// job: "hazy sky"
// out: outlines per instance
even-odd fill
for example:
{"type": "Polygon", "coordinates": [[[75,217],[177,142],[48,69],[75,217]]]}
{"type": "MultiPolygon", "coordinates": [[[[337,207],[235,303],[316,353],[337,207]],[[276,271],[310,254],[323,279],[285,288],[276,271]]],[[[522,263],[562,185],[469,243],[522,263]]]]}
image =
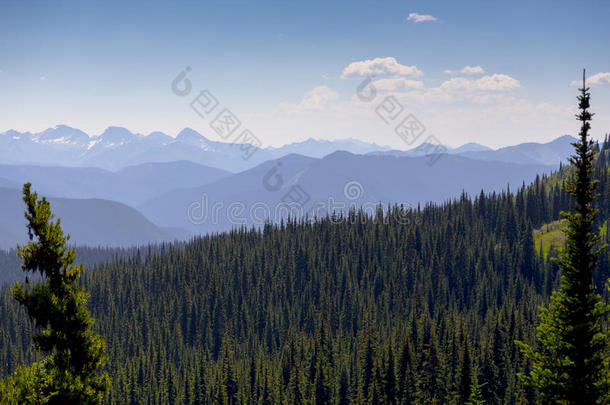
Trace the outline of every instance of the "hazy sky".
{"type": "Polygon", "coordinates": [[[401,104],[402,115],[413,114],[436,138],[453,147],[471,140],[494,147],[526,141],[547,141],[563,134],[576,132],[578,123],[573,119],[577,90],[573,84],[585,66],[592,80],[593,132],[598,137],[610,131],[610,45],[609,38],[610,1],[465,1],[277,2],[174,2],[30,2],[1,0],[0,5],[0,132],[10,129],[37,131],[62,123],[96,135],[112,124],[145,134],[158,129],[172,135],[189,126],[215,140],[208,123],[188,106],[201,90],[208,89],[223,107],[228,108],[268,146],[283,144],[312,137],[329,139],[353,137],[401,148],[408,147],[375,111],[388,94],[401,104]],[[188,66],[192,93],[181,98],[171,91],[171,81],[188,66]],[[377,93],[372,102],[356,96],[357,86],[371,74],[377,93]]]}

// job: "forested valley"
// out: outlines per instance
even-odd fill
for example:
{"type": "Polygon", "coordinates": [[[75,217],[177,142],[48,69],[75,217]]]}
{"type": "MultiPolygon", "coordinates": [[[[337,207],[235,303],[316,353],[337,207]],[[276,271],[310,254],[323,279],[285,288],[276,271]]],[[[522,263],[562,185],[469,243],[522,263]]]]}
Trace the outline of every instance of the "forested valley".
{"type": "MultiPolygon", "coordinates": [[[[536,402],[536,392],[521,383],[517,373],[529,373],[531,365],[515,344],[515,339],[534,344],[539,309],[558,285],[558,267],[551,259],[561,247],[560,211],[570,209],[571,199],[559,189],[573,168],[564,166],[557,173],[515,190],[475,196],[463,195],[454,201],[407,210],[402,207],[381,207],[373,217],[356,211],[315,221],[292,220],[258,229],[246,229],[196,238],[183,245],[168,244],[119,252],[78,251],[82,262],[91,264],[110,257],[115,258],[89,267],[81,281],[90,295],[89,306],[95,319],[94,329],[106,340],[112,386],[103,403],[261,404],[348,403],[371,404],[523,404],[536,402]]],[[[31,345],[32,326],[6,284],[0,292],[0,375],[10,375],[18,365],[37,359],[31,345]]],[[[610,149],[607,141],[600,148],[593,175],[599,180],[597,206],[601,210],[596,220],[604,241],[608,242],[607,221],[610,216],[610,149]]],[[[594,278],[599,293],[609,299],[605,284],[610,275],[610,252],[604,251],[594,278]]],[[[0,261],[17,263],[14,252],[2,253],[0,261]]]]}

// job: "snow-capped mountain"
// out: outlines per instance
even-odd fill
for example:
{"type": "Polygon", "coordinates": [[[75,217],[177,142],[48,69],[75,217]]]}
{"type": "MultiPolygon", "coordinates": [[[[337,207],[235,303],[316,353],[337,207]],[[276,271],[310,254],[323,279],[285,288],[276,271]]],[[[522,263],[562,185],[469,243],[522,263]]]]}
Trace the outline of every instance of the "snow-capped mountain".
{"type": "Polygon", "coordinates": [[[148,135],[133,133],[122,127],[108,127],[101,135],[91,136],[80,130],[63,125],[59,125],[39,133],[21,132],[10,130],[0,134],[0,163],[72,166],[89,166],[115,170],[135,164],[154,162],[190,161],[235,172],[251,168],[267,160],[281,157],[291,153],[298,153],[313,157],[321,157],[338,150],[360,153],[389,150],[389,148],[352,139],[329,141],[311,139],[277,148],[258,148],[249,144],[235,144],[210,140],[193,129],[185,128],[175,138],[161,132],[154,132],[148,135]]]}
{"type": "Polygon", "coordinates": [[[235,144],[211,140],[193,129],[185,128],[174,137],[161,132],[154,132],[148,135],[133,133],[122,127],[108,127],[101,135],[91,136],[80,130],[62,124],[39,133],[21,132],[10,130],[0,134],[0,164],[18,164],[93,167],[115,170],[128,166],[153,162],[188,161],[234,172],[246,170],[266,161],[291,154],[298,154],[315,158],[321,158],[337,151],[344,151],[356,154],[406,156],[417,157],[438,151],[479,160],[496,161],[525,164],[558,164],[566,159],[572,151],[571,143],[574,138],[566,135],[547,143],[525,143],[494,150],[476,143],[469,143],[456,148],[437,149],[437,146],[423,144],[407,151],[393,150],[387,147],[350,138],[330,141],[313,139],[293,143],[279,147],[258,148],[249,144],[235,144]]]}

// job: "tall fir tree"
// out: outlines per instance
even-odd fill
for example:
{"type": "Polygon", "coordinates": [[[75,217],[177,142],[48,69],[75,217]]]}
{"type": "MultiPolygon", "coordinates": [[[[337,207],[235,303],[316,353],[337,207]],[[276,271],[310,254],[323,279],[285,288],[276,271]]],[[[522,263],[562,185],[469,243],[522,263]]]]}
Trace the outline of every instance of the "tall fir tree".
{"type": "Polygon", "coordinates": [[[486,383],[480,384],[478,381],[478,369],[475,369],[474,371],[470,389],[469,399],[465,403],[465,405],[485,405],[485,401],[483,399],[482,388],[486,383]]]}
{"type": "Polygon", "coordinates": [[[83,265],[74,265],[75,250],[66,246],[69,236],[64,236],[59,218],[54,222],[49,202],[43,197],[40,201],[37,194],[31,192],[31,183],[26,183],[23,188],[23,199],[26,205],[25,214],[30,242],[17,250],[25,272],[40,272],[42,278],[36,283],[31,284],[26,276],[25,284],[16,282],[12,290],[15,299],[22,305],[38,330],[32,337],[35,349],[49,355],[27,369],[22,369],[16,376],[27,375],[25,379],[14,378],[1,390],[0,397],[8,397],[11,391],[20,393],[14,400],[18,404],[41,403],[69,405],[74,404],[99,404],[110,386],[110,379],[107,373],[98,373],[106,361],[104,340],[92,330],[93,320],[86,306],[88,295],[77,281],[83,270],[83,265]]]}
{"type": "Polygon", "coordinates": [[[469,351],[467,343],[464,347],[464,352],[462,360],[459,387],[458,385],[457,400],[458,404],[462,405],[466,403],[469,399],[471,394],[472,382],[471,361],[469,351]]]}
{"type": "Polygon", "coordinates": [[[593,179],[594,144],[589,138],[590,123],[593,114],[588,111],[590,104],[590,94],[585,82],[585,74],[583,70],[583,85],[578,98],[580,111],[576,118],[582,123],[579,141],[573,144],[576,154],[569,159],[575,170],[573,177],[567,180],[563,189],[574,198],[575,205],[572,212],[561,212],[568,223],[565,248],[556,261],[562,271],[560,288],[552,294],[550,306],[541,309],[541,322],[537,329],[537,339],[542,349],[538,350],[519,342],[526,355],[534,363],[530,376],[523,376],[526,382],[537,390],[540,402],[544,404],[605,404],[609,402],[608,371],[604,366],[608,335],[602,332],[601,321],[609,308],[595,291],[592,272],[597,268],[598,257],[605,246],[600,246],[600,239],[593,229],[597,210],[591,205],[597,196],[595,192],[597,181],[593,179]]]}

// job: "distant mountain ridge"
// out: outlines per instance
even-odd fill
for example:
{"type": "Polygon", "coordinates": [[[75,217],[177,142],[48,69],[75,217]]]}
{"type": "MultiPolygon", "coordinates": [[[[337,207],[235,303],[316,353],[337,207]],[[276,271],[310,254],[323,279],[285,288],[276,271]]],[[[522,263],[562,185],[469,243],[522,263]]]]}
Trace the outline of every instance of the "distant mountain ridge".
{"type": "Polygon", "coordinates": [[[533,181],[538,174],[551,173],[556,166],[508,163],[504,162],[475,160],[459,155],[446,155],[430,166],[428,157],[420,157],[377,155],[358,155],[340,151],[319,159],[298,155],[290,155],[264,163],[252,169],[238,173],[200,187],[175,190],[160,195],[137,207],[146,216],[156,223],[166,227],[178,227],[198,234],[228,230],[234,227],[264,224],[265,218],[277,223],[286,217],[285,205],[298,199],[303,208],[291,213],[296,214],[324,216],[333,212],[347,212],[348,208],[365,206],[374,211],[379,202],[384,206],[396,203],[412,207],[429,202],[441,203],[449,199],[458,197],[464,191],[472,195],[477,194],[482,190],[488,192],[504,190],[508,183],[513,189],[533,181]]]}
{"type": "MultiPolygon", "coordinates": [[[[100,135],[90,136],[81,130],[64,125],[59,125],[39,133],[21,132],[10,130],[0,134],[0,163],[61,166],[96,167],[111,170],[144,163],[159,162],[188,161],[233,172],[246,170],[266,161],[294,153],[316,158],[320,158],[337,151],[345,151],[356,154],[386,154],[398,156],[423,156],[426,152],[422,145],[406,151],[392,149],[388,147],[355,139],[325,140],[310,139],[277,147],[258,148],[250,144],[238,145],[209,139],[193,129],[185,128],[174,137],[157,131],[147,135],[132,132],[122,127],[109,127],[100,135]]],[[[574,139],[566,135],[547,143],[524,143],[495,150],[476,143],[468,143],[457,148],[447,148],[448,154],[460,154],[478,160],[491,160],[527,164],[557,164],[566,159],[571,150],[570,142],[574,139]]]]}
{"type": "MultiPolygon", "coordinates": [[[[107,246],[111,247],[141,245],[165,241],[170,241],[184,237],[183,233],[175,234],[171,231],[160,228],[152,223],[136,210],[118,202],[96,199],[83,199],[49,198],[52,210],[56,218],[61,218],[63,230],[71,236],[70,243],[77,245],[100,246],[107,246]]],[[[28,241],[25,219],[23,215],[24,207],[20,190],[0,188],[0,200],[2,204],[0,211],[0,249],[7,249],[14,248],[17,243],[24,244],[28,241]]]]}
{"type": "Polygon", "coordinates": [[[565,163],[568,157],[573,154],[575,148],[570,144],[578,140],[570,135],[565,135],[546,143],[524,143],[513,146],[504,147],[493,151],[469,151],[461,153],[461,155],[467,157],[479,160],[491,160],[518,163],[527,164],[531,163],[552,164],[558,164],[561,162],[565,163]]]}
{"type": "Polygon", "coordinates": [[[6,165],[0,164],[0,187],[19,189],[26,182],[31,182],[36,190],[41,194],[49,197],[82,198],[94,198],[117,201],[131,206],[135,206],[159,194],[180,188],[200,186],[220,179],[230,175],[230,172],[185,161],[176,162],[148,163],[126,167],[114,172],[99,168],[85,167],[38,166],[30,165],[6,165]]]}
{"type": "MultiPolygon", "coordinates": [[[[468,143],[457,148],[452,148],[446,147],[445,152],[452,155],[458,155],[477,160],[505,162],[509,163],[528,164],[559,165],[560,162],[566,162],[567,158],[574,152],[571,143],[577,139],[569,135],[564,135],[546,143],[536,143],[532,142],[524,143],[512,146],[503,147],[495,150],[476,143],[468,143]]],[[[395,150],[372,152],[369,154],[378,155],[408,156],[412,157],[423,156],[432,148],[426,147],[426,143],[418,146],[406,151],[395,150]]]]}
{"type": "Polygon", "coordinates": [[[292,153],[298,153],[314,157],[322,157],[337,150],[345,150],[354,153],[366,153],[379,150],[389,150],[390,148],[353,139],[333,141],[316,140],[312,139],[279,147],[259,148],[249,144],[236,145],[231,143],[210,140],[193,129],[186,128],[179,132],[175,138],[158,131],[147,135],[138,134],[121,127],[108,127],[101,135],[91,136],[78,129],[60,125],[38,133],[22,132],[10,130],[0,134],[0,163],[9,164],[28,164],[62,166],[96,167],[112,170],[117,170],[127,166],[155,162],[170,162],[183,160],[234,172],[248,169],[268,160],[273,159],[292,153]]]}

